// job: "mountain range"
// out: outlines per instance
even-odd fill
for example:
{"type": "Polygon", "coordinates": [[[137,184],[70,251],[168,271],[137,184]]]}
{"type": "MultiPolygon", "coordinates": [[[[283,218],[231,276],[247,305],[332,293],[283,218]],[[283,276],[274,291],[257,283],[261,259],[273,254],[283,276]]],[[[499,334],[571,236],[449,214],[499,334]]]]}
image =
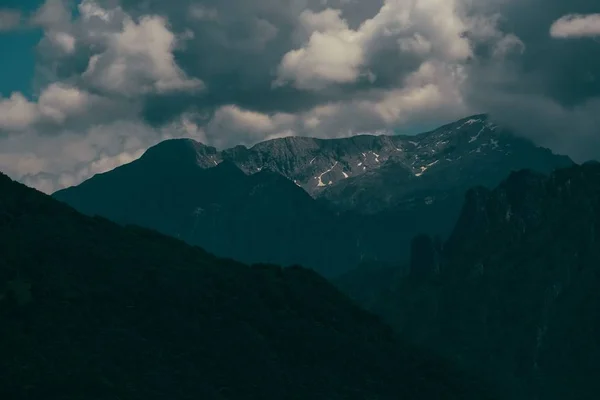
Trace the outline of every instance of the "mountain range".
{"type": "Polygon", "coordinates": [[[231,260],[220,259],[196,247],[146,229],[119,226],[104,219],[87,217],[45,195],[0,175],[0,399],[208,399],[356,399],[391,400],[401,398],[420,400],[491,399],[485,386],[437,357],[397,339],[389,327],[361,309],[313,271],[299,267],[284,268],[263,264],[250,267],[231,260]]]}
{"type": "Polygon", "coordinates": [[[447,236],[458,218],[465,190],[476,185],[495,186],[512,171],[527,168],[544,173],[573,164],[568,157],[556,155],[498,126],[487,115],[476,115],[419,135],[361,135],[348,138],[327,140],[301,137],[289,137],[262,142],[250,148],[239,146],[221,151],[189,139],[168,140],[149,149],[140,159],[109,172],[97,175],[78,186],[55,192],[54,197],[89,215],[100,215],[122,224],[135,224],[154,229],[203,247],[216,254],[247,262],[272,262],[285,265],[300,264],[313,268],[326,276],[337,276],[362,263],[398,264],[407,258],[411,238],[421,232],[447,236]]]}
{"type": "Polygon", "coordinates": [[[160,398],[172,391],[178,399],[193,393],[206,398],[294,398],[395,399],[484,399],[490,395],[513,400],[593,400],[600,392],[597,376],[600,356],[600,268],[600,162],[577,165],[493,125],[486,116],[474,116],[407,140],[417,143],[411,154],[402,146],[403,136],[366,136],[326,141],[304,138],[286,138],[220,152],[191,140],[169,140],[151,148],[138,160],[49,197],[0,176],[0,314],[8,328],[0,332],[1,374],[8,376],[7,397],[30,398],[67,391],[77,398],[90,386],[101,396],[160,398]],[[316,163],[297,144],[311,142],[325,149],[343,145],[346,150],[328,153],[337,160],[351,160],[354,146],[371,146],[377,160],[366,172],[305,178],[291,174],[291,165],[305,159],[304,169],[316,163]],[[408,159],[443,156],[431,148],[445,139],[456,144],[444,155],[453,154],[425,169],[408,159]],[[282,268],[262,263],[249,267],[234,260],[218,258],[183,241],[235,259],[307,265],[282,268]],[[396,144],[400,155],[390,156],[372,146],[386,142],[396,144]],[[333,280],[339,291],[310,268],[333,280]],[[150,227],[170,236],[163,235],[130,224],[150,227]]]}
{"type": "Polygon", "coordinates": [[[336,284],[361,304],[380,315],[408,340],[434,350],[470,371],[476,371],[502,388],[502,397],[509,399],[584,400],[597,398],[600,390],[597,374],[600,369],[600,291],[600,239],[600,163],[588,163],[558,170],[548,175],[526,170],[515,172],[494,189],[479,187],[469,190],[457,224],[446,242],[441,244],[425,234],[413,239],[408,274],[393,268],[354,271],[339,279],[336,284]]]}

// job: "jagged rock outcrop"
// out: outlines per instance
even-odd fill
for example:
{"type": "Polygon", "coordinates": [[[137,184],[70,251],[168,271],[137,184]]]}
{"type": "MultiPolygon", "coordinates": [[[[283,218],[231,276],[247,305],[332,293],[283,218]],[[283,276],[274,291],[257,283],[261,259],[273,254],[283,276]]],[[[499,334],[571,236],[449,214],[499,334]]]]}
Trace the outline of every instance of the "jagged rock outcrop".
{"type": "MultiPolygon", "coordinates": [[[[507,398],[558,400],[562,399],[593,400],[600,394],[600,383],[596,378],[600,365],[600,251],[600,164],[588,163],[584,165],[559,170],[547,176],[529,171],[514,172],[494,190],[476,188],[468,192],[460,217],[452,234],[444,246],[440,272],[417,280],[406,278],[397,279],[391,291],[389,282],[381,288],[378,300],[370,300],[369,307],[387,319],[407,338],[441,352],[470,370],[481,372],[503,390],[507,398]]],[[[431,265],[432,253],[425,253],[420,262],[431,265]]],[[[431,250],[431,242],[423,239],[424,247],[431,250]]]]}

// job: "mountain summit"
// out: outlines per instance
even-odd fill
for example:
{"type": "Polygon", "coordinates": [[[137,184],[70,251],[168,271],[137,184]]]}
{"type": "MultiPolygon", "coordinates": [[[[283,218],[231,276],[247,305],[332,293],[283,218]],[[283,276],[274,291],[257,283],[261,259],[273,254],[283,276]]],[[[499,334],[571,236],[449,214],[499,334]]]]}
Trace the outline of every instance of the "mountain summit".
{"type": "Polygon", "coordinates": [[[412,207],[415,202],[434,204],[458,193],[460,200],[464,191],[475,185],[495,186],[512,170],[530,169],[545,173],[574,164],[568,157],[555,155],[551,151],[536,146],[528,140],[517,136],[495,124],[485,113],[465,118],[428,132],[412,136],[400,135],[363,135],[338,139],[320,139],[304,137],[288,137],[261,142],[250,148],[239,146],[221,151],[189,139],[169,140],[149,149],[145,156],[166,162],[173,156],[180,162],[191,161],[201,168],[210,168],[225,160],[232,162],[248,175],[267,168],[288,178],[315,198],[325,199],[339,210],[371,214],[399,207],[412,207]]]}
{"type": "MultiPolygon", "coordinates": [[[[304,189],[314,198],[325,198],[345,210],[353,209],[363,212],[375,212],[395,206],[422,188],[431,186],[434,179],[446,189],[459,186],[465,190],[474,183],[495,186],[512,170],[527,168],[548,173],[556,168],[573,164],[567,157],[554,155],[549,150],[537,147],[528,140],[516,136],[492,122],[486,114],[480,114],[465,118],[428,132],[412,136],[400,135],[363,135],[338,139],[321,139],[302,137],[288,137],[261,142],[250,148],[239,146],[221,151],[184,138],[179,147],[196,148],[194,157],[197,165],[203,168],[209,168],[224,160],[231,161],[249,175],[268,168],[288,178],[304,189]],[[400,192],[394,187],[387,185],[390,175],[398,175],[394,186],[402,185],[400,192]]],[[[169,153],[174,150],[176,140],[170,140],[151,148],[147,153],[169,153]]],[[[180,155],[185,158],[183,148],[180,155]]]]}
{"type": "Polygon", "coordinates": [[[417,136],[364,135],[330,140],[300,137],[281,138],[260,143],[250,148],[239,146],[221,151],[189,139],[168,140],[149,149],[140,159],[109,172],[97,175],[78,186],[57,192],[53,196],[85,213],[101,215],[120,223],[145,226],[202,246],[218,254],[249,262],[268,261],[286,265],[297,263],[312,267],[329,276],[344,272],[365,261],[373,260],[391,263],[404,262],[412,236],[421,231],[446,236],[458,217],[465,190],[476,185],[493,187],[514,170],[528,168],[544,173],[573,163],[566,157],[556,155],[497,127],[484,114],[464,119],[417,136]],[[278,180],[269,174],[279,174],[278,180]]]}

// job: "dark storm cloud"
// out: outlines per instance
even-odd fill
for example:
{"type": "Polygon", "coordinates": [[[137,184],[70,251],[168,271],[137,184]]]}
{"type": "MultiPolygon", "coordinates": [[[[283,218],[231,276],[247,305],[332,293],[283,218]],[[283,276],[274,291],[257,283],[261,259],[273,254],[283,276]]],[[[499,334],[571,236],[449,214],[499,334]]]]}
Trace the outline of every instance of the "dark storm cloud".
{"type": "Polygon", "coordinates": [[[506,10],[506,19],[510,22],[509,26],[521,39],[527,45],[527,51],[519,58],[521,68],[526,77],[534,74],[544,87],[544,94],[566,106],[575,105],[585,100],[600,94],[600,48],[597,42],[589,39],[558,40],[550,36],[550,28],[553,22],[565,15],[575,12],[583,14],[587,14],[600,11],[600,5],[593,0],[550,1],[533,0],[522,2],[516,2],[506,10]]]}
{"type": "MultiPolygon", "coordinates": [[[[137,97],[144,106],[144,114],[149,122],[159,125],[178,117],[183,112],[193,110],[209,113],[224,105],[233,104],[245,109],[266,113],[281,112],[303,112],[319,105],[351,99],[355,101],[373,97],[373,89],[387,90],[405,85],[403,80],[417,69],[428,56],[411,53],[398,54],[397,46],[398,34],[389,35],[383,31],[391,13],[381,16],[383,0],[365,2],[350,0],[251,0],[155,1],[123,0],[87,1],[87,9],[96,5],[110,11],[110,18],[104,18],[99,15],[68,22],[68,9],[61,0],[49,0],[36,18],[37,23],[48,28],[47,36],[39,45],[38,88],[56,81],[75,81],[79,87],[94,93],[100,91],[99,82],[108,83],[107,79],[82,79],[93,57],[106,50],[94,42],[99,36],[120,30],[123,19],[130,15],[135,20],[152,14],[167,18],[169,29],[178,36],[177,45],[172,51],[175,64],[189,77],[200,79],[207,89],[193,94],[183,91],[175,93],[146,93],[137,97]],[[272,87],[284,56],[295,49],[302,49],[312,33],[302,26],[301,14],[307,10],[317,14],[325,9],[338,7],[344,10],[340,17],[351,34],[360,33],[370,41],[362,45],[366,60],[359,75],[331,85],[321,85],[318,90],[302,90],[295,87],[294,82],[281,86],[272,87]],[[363,23],[374,18],[378,18],[375,24],[382,25],[381,32],[359,32],[363,23]]],[[[427,25],[427,12],[415,15],[423,20],[413,24],[416,33],[423,22],[427,25]]],[[[111,56],[102,57],[104,70],[115,61],[111,56]]],[[[408,8],[399,2],[389,1],[391,8],[408,8]]]]}
{"type": "Polygon", "coordinates": [[[534,139],[537,143],[551,147],[554,151],[567,153],[579,161],[600,157],[600,44],[591,38],[555,38],[549,33],[553,23],[568,14],[591,14],[599,11],[598,2],[591,0],[576,0],[567,2],[555,0],[504,1],[498,8],[503,17],[502,22],[503,28],[516,34],[525,45],[525,51],[517,57],[512,57],[499,64],[493,60],[481,60],[469,70],[469,80],[466,90],[467,100],[481,110],[489,112],[499,120],[513,127],[520,133],[534,139]]]}
{"type": "MultiPolygon", "coordinates": [[[[121,3],[127,13],[135,16],[153,13],[166,16],[175,31],[188,33],[191,37],[182,48],[174,52],[177,63],[188,75],[201,78],[209,90],[194,97],[189,94],[147,97],[144,101],[146,118],[154,124],[163,124],[190,108],[210,112],[223,105],[235,104],[245,109],[266,113],[281,112],[295,113],[306,111],[318,105],[352,99],[356,101],[373,97],[374,89],[383,91],[403,86],[405,78],[416,70],[430,56],[429,51],[442,53],[453,45],[435,42],[440,39],[454,40],[452,31],[445,37],[434,32],[424,42],[433,48],[420,55],[411,48],[399,55],[398,48],[399,33],[388,34],[386,24],[394,30],[392,19],[394,10],[405,11],[412,7],[407,3],[389,1],[386,13],[382,12],[383,0],[366,2],[343,0],[332,1],[310,0],[256,0],[245,2],[234,0],[204,0],[195,2],[183,1],[168,2],[158,1],[126,1],[121,3]],[[272,87],[284,55],[295,49],[302,49],[311,35],[301,24],[302,11],[309,10],[316,14],[328,8],[339,8],[344,11],[340,16],[352,33],[359,32],[369,40],[363,45],[366,61],[360,76],[347,82],[338,82],[334,85],[319,85],[319,90],[306,90],[295,88],[293,83],[272,87]],[[373,18],[378,18],[372,25],[381,24],[379,31],[377,27],[361,28],[362,23],[373,18]]],[[[415,12],[416,21],[411,21],[415,34],[423,26],[429,31],[435,31],[434,27],[428,27],[427,11],[415,12]]],[[[452,7],[445,7],[439,15],[452,12],[452,7]]],[[[412,39],[410,32],[402,32],[408,39],[412,39]]]]}
{"type": "Polygon", "coordinates": [[[360,96],[361,83],[356,87],[349,85],[326,89],[318,92],[301,91],[290,87],[273,88],[272,83],[278,65],[285,54],[296,46],[300,46],[305,38],[298,36],[300,13],[307,9],[317,12],[329,7],[342,7],[349,26],[356,28],[366,19],[376,14],[382,6],[382,0],[366,2],[342,0],[324,2],[320,0],[258,0],[243,2],[236,0],[207,0],[191,2],[187,1],[174,1],[180,6],[174,6],[173,2],[155,1],[122,1],[123,8],[134,16],[155,13],[167,16],[172,27],[193,32],[193,38],[186,43],[185,47],[174,52],[176,61],[188,75],[200,77],[207,84],[208,92],[199,96],[152,96],[145,100],[145,116],[153,123],[162,124],[190,107],[210,111],[227,104],[236,104],[243,108],[263,112],[301,112],[323,103],[344,99],[351,95],[360,96]]]}

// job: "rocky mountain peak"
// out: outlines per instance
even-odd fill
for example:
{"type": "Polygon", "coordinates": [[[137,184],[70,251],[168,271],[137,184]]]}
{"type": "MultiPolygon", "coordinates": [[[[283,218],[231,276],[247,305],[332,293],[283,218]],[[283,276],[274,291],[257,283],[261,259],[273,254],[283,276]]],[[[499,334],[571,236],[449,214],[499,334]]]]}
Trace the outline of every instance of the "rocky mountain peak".
{"type": "Polygon", "coordinates": [[[526,170],[514,172],[495,189],[475,188],[467,192],[461,214],[446,247],[453,256],[463,257],[467,254],[479,254],[483,257],[492,250],[481,243],[493,246],[495,241],[507,247],[518,244],[523,237],[538,230],[543,226],[554,226],[552,221],[560,219],[560,215],[568,212],[579,217],[581,226],[588,225],[590,221],[597,217],[597,204],[593,200],[600,198],[600,164],[588,163],[584,165],[560,169],[548,175],[526,170]]]}
{"type": "Polygon", "coordinates": [[[205,145],[192,139],[186,138],[181,139],[169,139],[159,143],[146,151],[142,157],[144,161],[165,165],[196,165],[202,168],[209,168],[217,165],[220,159],[217,149],[213,147],[205,145]]]}
{"type": "MultiPolygon", "coordinates": [[[[306,137],[289,137],[273,139],[259,143],[251,147],[238,146],[220,151],[189,139],[168,140],[150,149],[144,157],[154,156],[159,162],[193,162],[202,168],[210,168],[225,160],[231,161],[247,174],[253,174],[267,168],[284,176],[300,186],[313,197],[324,197],[330,200],[342,191],[347,192],[353,187],[360,188],[371,184],[366,182],[381,174],[389,174],[391,163],[397,170],[408,171],[416,178],[424,178],[444,170],[454,170],[454,175],[476,173],[480,163],[498,164],[498,160],[509,160],[518,168],[537,167],[522,159],[527,158],[545,164],[554,156],[548,150],[538,148],[528,141],[514,136],[494,124],[486,114],[478,114],[440,127],[434,130],[413,136],[401,135],[371,135],[363,134],[347,138],[321,139],[306,137]]],[[[564,166],[571,162],[567,159],[562,161],[564,166]]]]}

